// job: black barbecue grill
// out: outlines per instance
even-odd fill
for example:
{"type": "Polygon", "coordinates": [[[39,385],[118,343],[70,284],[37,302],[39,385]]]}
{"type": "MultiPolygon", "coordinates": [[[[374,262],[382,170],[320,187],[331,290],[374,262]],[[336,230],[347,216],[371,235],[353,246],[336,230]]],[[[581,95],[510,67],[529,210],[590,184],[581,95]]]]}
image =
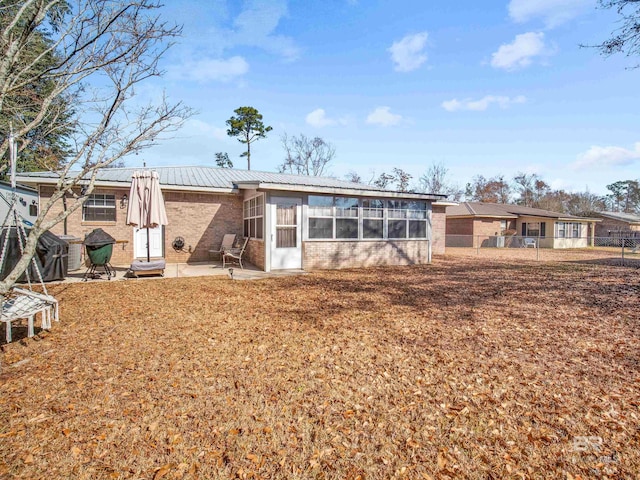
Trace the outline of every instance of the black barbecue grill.
{"type": "Polygon", "coordinates": [[[83,280],[86,281],[88,277],[95,278],[101,278],[101,274],[96,271],[99,268],[103,269],[109,281],[112,276],[115,277],[115,271],[110,263],[114,245],[116,240],[102,229],[98,228],[86,235],[83,243],[85,247],[87,257],[89,261],[90,265],[84,275],[83,280]]]}

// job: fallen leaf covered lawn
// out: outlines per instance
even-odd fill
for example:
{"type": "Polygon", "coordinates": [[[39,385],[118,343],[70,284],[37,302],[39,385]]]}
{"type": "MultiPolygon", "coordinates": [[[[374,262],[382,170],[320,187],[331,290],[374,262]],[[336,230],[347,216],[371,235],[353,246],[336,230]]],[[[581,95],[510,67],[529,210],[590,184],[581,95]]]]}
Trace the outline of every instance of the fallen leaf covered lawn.
{"type": "Polygon", "coordinates": [[[60,299],[62,321],[38,337],[4,346],[0,382],[0,478],[172,479],[193,478],[554,478],[634,478],[640,470],[640,293],[638,269],[577,264],[500,262],[448,257],[428,266],[317,272],[304,276],[241,282],[212,277],[57,285],[49,289],[60,299]]]}

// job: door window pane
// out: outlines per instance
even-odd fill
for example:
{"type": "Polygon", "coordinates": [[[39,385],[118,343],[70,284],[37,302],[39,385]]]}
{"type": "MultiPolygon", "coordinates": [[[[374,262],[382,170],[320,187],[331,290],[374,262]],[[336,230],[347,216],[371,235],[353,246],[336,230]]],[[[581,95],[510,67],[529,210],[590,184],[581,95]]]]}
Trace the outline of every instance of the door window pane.
{"type": "Polygon", "coordinates": [[[297,207],[294,205],[289,206],[283,205],[277,205],[276,214],[276,221],[277,225],[286,225],[290,226],[292,225],[296,225],[296,217],[297,207]]]}
{"type": "Polygon", "coordinates": [[[294,248],[297,246],[296,237],[296,227],[276,227],[276,248],[294,248]]]}

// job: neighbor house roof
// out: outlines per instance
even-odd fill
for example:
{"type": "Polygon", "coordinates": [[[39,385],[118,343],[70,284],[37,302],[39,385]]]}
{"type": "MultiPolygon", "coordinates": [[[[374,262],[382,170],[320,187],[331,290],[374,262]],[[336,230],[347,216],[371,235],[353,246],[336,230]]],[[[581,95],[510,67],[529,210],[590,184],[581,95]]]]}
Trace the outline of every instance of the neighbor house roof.
{"type": "Polygon", "coordinates": [[[640,215],[636,214],[627,213],[619,212],[599,212],[600,216],[611,219],[628,223],[632,225],[640,224],[640,215]]]}
{"type": "MultiPolygon", "coordinates": [[[[299,191],[311,193],[329,193],[351,195],[378,196],[438,200],[446,199],[446,195],[399,192],[384,189],[369,185],[355,183],[327,177],[300,175],[199,166],[190,167],[158,167],[149,169],[156,171],[159,175],[162,188],[168,190],[208,191],[226,193],[236,193],[242,188],[268,189],[286,191],[299,191]]],[[[96,186],[127,187],[131,182],[132,174],[142,168],[108,168],[99,170],[96,179],[96,186]]],[[[17,174],[20,182],[33,184],[55,184],[60,178],[59,172],[30,172],[17,174]]],[[[75,177],[79,172],[69,172],[68,177],[75,177]]]]}
{"type": "Polygon", "coordinates": [[[503,219],[516,218],[523,216],[528,216],[559,219],[560,220],[570,220],[593,221],[596,219],[575,216],[563,213],[555,212],[542,209],[508,204],[503,204],[479,202],[461,202],[459,205],[447,207],[445,215],[449,218],[477,217],[479,218],[499,218],[503,219]]]}

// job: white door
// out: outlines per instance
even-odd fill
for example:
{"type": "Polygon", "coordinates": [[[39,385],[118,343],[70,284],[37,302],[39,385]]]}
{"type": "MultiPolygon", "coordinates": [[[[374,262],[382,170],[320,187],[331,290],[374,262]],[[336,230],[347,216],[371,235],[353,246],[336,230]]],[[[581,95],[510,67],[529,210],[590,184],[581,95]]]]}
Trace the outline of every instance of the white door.
{"type": "Polygon", "coordinates": [[[278,197],[272,197],[271,202],[271,207],[272,211],[271,218],[271,269],[298,269],[302,268],[301,228],[301,209],[302,201],[300,198],[278,197]]]}
{"type": "Polygon", "coordinates": [[[134,228],[134,253],[136,258],[140,258],[147,259],[147,238],[149,238],[149,257],[163,257],[163,226],[157,226],[159,227],[149,229],[149,236],[147,237],[147,229],[145,228],[134,228]]]}

